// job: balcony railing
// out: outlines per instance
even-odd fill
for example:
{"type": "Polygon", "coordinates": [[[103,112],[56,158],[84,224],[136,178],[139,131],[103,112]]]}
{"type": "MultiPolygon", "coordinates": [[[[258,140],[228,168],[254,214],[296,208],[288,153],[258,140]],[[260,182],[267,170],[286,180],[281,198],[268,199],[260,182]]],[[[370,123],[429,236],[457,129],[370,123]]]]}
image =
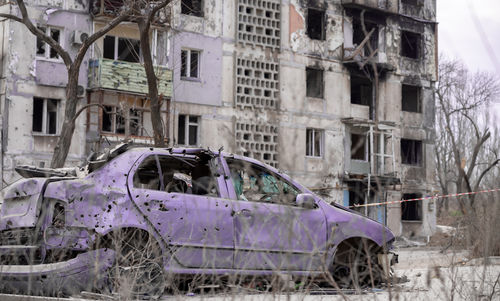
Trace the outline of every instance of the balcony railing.
{"type": "MultiPolygon", "coordinates": [[[[141,64],[113,60],[100,58],[101,59],[91,60],[89,64],[89,89],[107,89],[144,94],[148,94],[148,87],[147,80],[144,68],[141,64]]],[[[172,97],[172,71],[165,67],[155,66],[156,75],[158,79],[158,93],[166,97],[172,97]]]]}

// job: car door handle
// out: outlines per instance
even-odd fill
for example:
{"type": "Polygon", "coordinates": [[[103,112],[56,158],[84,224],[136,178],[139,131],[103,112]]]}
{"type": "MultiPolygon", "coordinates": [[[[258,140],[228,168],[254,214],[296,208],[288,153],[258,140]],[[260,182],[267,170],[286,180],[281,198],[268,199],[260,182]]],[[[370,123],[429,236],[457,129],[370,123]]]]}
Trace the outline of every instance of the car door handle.
{"type": "Polygon", "coordinates": [[[247,218],[251,218],[252,216],[251,211],[247,209],[243,209],[239,211],[232,211],[232,214],[230,214],[234,217],[243,216],[247,218]]]}

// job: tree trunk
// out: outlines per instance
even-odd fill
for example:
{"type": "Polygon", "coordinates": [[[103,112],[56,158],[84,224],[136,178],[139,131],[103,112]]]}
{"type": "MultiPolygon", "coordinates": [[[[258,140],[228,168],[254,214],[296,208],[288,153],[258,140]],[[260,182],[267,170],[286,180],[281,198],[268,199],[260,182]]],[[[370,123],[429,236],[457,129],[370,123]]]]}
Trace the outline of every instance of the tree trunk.
{"type": "Polygon", "coordinates": [[[154,141],[155,147],[163,147],[165,146],[163,126],[161,115],[161,106],[158,95],[158,85],[151,54],[150,41],[150,26],[143,18],[139,18],[137,23],[139,28],[140,36],[140,44],[144,62],[144,66],[147,79],[151,111],[151,118],[153,129],[154,141]]]}
{"type": "Polygon", "coordinates": [[[75,121],[74,117],[78,103],[77,90],[78,86],[79,66],[72,66],[69,70],[68,84],[66,90],[66,97],[65,116],[59,137],[56,145],[54,149],[54,152],[51,163],[51,168],[60,168],[64,166],[71,144],[72,137],[75,129],[75,121]]]}

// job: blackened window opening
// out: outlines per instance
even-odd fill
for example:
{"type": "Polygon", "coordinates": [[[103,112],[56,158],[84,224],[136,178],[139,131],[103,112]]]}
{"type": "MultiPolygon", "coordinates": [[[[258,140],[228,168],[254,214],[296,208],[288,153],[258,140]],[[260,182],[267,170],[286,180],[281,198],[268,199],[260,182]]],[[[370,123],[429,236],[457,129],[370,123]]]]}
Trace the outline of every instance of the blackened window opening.
{"type": "Polygon", "coordinates": [[[325,21],[326,17],[325,12],[326,11],[309,8],[307,15],[307,34],[311,39],[320,40],[325,40],[325,21]]]}
{"type": "Polygon", "coordinates": [[[112,127],[113,115],[113,107],[111,106],[104,106],[103,114],[102,119],[102,131],[108,132],[112,132],[113,131],[112,127]]]}
{"type": "Polygon", "coordinates": [[[353,182],[348,184],[349,198],[349,207],[354,207],[354,210],[361,212],[364,211],[364,207],[355,207],[355,205],[361,205],[365,204],[365,193],[367,186],[360,182],[353,182]]]}
{"type": "Polygon", "coordinates": [[[406,5],[411,5],[415,6],[419,5],[419,2],[421,1],[417,0],[402,0],[402,3],[406,5]]]}
{"type": "Polygon", "coordinates": [[[374,30],[370,36],[369,40],[365,45],[361,53],[362,55],[367,56],[371,54],[369,50],[368,43],[369,43],[374,52],[378,47],[378,25],[373,23],[365,22],[366,36],[362,26],[360,19],[353,19],[353,43],[359,46],[370,32],[374,30]]]}
{"type": "Polygon", "coordinates": [[[422,162],[422,141],[417,140],[405,139],[401,139],[401,158],[402,164],[404,164],[420,166],[422,162]]]}
{"type": "Polygon", "coordinates": [[[33,100],[33,118],[32,131],[35,132],[42,132],[43,118],[44,99],[35,97],[33,100]]]}
{"type": "Polygon", "coordinates": [[[203,0],[182,0],[181,3],[181,12],[182,14],[196,16],[201,17],[203,16],[202,1],[203,0]]]}
{"type": "Polygon", "coordinates": [[[351,159],[358,160],[363,160],[363,161],[367,160],[366,147],[366,135],[362,134],[351,134],[351,159]]]}
{"type": "MultiPolygon", "coordinates": [[[[420,201],[410,201],[402,202],[401,205],[402,220],[409,221],[418,221],[422,220],[422,201],[418,200],[420,201]]],[[[407,194],[403,194],[403,199],[406,200],[412,199],[421,198],[420,194],[413,193],[409,193],[407,194]]]]}
{"type": "Polygon", "coordinates": [[[403,84],[402,87],[402,111],[422,113],[421,112],[421,87],[403,84]]]}
{"type": "Polygon", "coordinates": [[[306,68],[306,93],[307,97],[310,97],[323,98],[324,85],[323,74],[323,70],[312,68],[306,68]]]}
{"type": "Polygon", "coordinates": [[[365,77],[361,77],[352,75],[351,78],[351,103],[356,104],[370,106],[372,97],[372,83],[369,79],[365,77]]]}
{"type": "Polygon", "coordinates": [[[420,58],[420,54],[421,50],[420,51],[421,36],[420,34],[406,31],[402,31],[401,34],[401,55],[409,58],[416,59],[420,58]]]}

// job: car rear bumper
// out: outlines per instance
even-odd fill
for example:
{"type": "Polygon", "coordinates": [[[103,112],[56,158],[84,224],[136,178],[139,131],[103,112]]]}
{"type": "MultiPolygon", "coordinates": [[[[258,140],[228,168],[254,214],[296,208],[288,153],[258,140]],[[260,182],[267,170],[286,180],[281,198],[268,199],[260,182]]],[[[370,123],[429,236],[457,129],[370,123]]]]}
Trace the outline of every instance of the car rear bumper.
{"type": "Polygon", "coordinates": [[[106,276],[106,271],[110,268],[113,263],[115,255],[114,251],[109,249],[99,249],[77,255],[75,258],[66,261],[48,264],[26,265],[0,265],[0,291],[7,292],[29,294],[42,294],[59,295],[70,294],[84,290],[101,287],[105,284],[106,276]]]}

